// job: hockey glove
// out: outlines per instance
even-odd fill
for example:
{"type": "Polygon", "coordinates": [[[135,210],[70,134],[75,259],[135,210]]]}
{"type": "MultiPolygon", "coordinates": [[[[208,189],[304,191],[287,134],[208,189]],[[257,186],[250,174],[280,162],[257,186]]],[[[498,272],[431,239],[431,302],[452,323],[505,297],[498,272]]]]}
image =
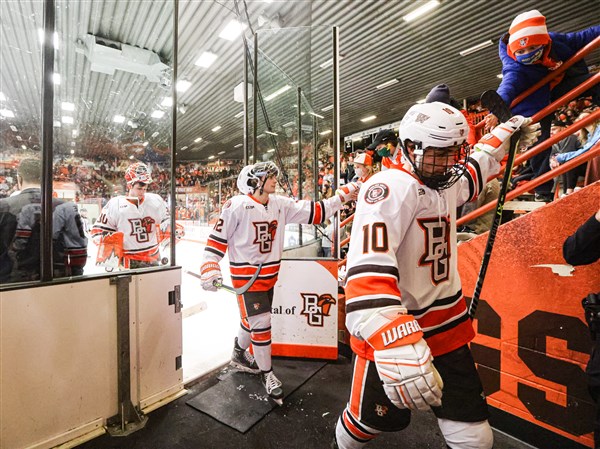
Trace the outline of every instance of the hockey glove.
{"type": "Polygon", "coordinates": [[[432,362],[433,358],[429,348],[423,337],[423,332],[414,317],[406,314],[406,309],[399,306],[392,306],[380,309],[369,318],[359,332],[374,349],[374,356],[377,370],[386,394],[392,403],[399,408],[407,408],[413,410],[427,410],[431,406],[441,406],[443,382],[432,362]]]}
{"type": "Polygon", "coordinates": [[[221,273],[219,264],[215,262],[205,262],[201,268],[201,285],[204,290],[211,291],[217,291],[217,287],[214,283],[222,284],[223,278],[221,273]]]}
{"type": "Polygon", "coordinates": [[[335,194],[339,195],[343,203],[353,200],[356,200],[359,192],[361,183],[359,182],[351,182],[337,189],[335,194]]]}
{"type": "Polygon", "coordinates": [[[475,151],[483,151],[489,154],[499,162],[503,159],[511,137],[517,130],[521,129],[521,135],[520,140],[521,146],[528,146],[536,141],[541,132],[539,130],[540,126],[539,123],[531,124],[531,118],[526,118],[522,116],[516,115],[509,120],[497,126],[489,133],[483,136],[480,140],[474,147],[475,151]]]}

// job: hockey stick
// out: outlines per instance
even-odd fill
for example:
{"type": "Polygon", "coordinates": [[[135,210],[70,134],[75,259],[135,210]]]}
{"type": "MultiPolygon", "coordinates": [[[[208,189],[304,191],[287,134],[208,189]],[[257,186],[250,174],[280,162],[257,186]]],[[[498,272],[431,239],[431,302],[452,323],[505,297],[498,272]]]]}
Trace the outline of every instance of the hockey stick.
{"type": "MultiPolygon", "coordinates": [[[[498,198],[496,210],[485,247],[484,253],[472,299],[469,308],[469,316],[473,319],[475,315],[477,308],[483,284],[491,256],[496,235],[502,217],[502,213],[511,178],[512,171],[517,148],[520,137],[520,130],[517,130],[511,137],[506,168],[498,198]]],[[[512,115],[509,108],[495,90],[487,90],[481,96],[481,102],[483,106],[491,111],[498,119],[501,123],[510,119],[512,115]]]]}
{"type": "MultiPolygon", "coordinates": [[[[213,284],[216,287],[237,295],[242,295],[248,291],[254,283],[258,277],[260,273],[263,264],[261,262],[258,266],[256,271],[248,282],[240,288],[236,288],[214,281],[213,284]]],[[[189,274],[194,277],[201,279],[201,275],[198,274],[189,270],[184,270],[185,273],[189,274]]]]}

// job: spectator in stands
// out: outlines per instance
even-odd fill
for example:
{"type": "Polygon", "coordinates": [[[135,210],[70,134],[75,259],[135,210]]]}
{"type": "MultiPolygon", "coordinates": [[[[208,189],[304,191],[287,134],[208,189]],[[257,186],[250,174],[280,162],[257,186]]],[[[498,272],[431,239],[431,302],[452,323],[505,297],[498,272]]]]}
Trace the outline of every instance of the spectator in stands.
{"type": "Polygon", "coordinates": [[[382,165],[381,169],[386,170],[390,168],[400,168],[402,165],[402,156],[398,142],[398,138],[392,129],[383,129],[378,132],[373,141],[366,149],[368,154],[373,157],[375,152],[382,158],[381,165],[382,165]]]}
{"type": "MultiPolygon", "coordinates": [[[[600,210],[599,210],[579,227],[575,233],[566,239],[563,245],[563,256],[566,262],[572,265],[587,265],[596,262],[600,259],[600,210]]],[[[588,388],[591,396],[596,404],[596,414],[594,422],[594,448],[600,448],[600,349],[595,346],[593,350],[586,369],[586,373],[588,377],[588,388]]],[[[596,343],[600,337],[600,291],[588,295],[582,302],[585,313],[585,317],[591,332],[592,337],[596,343]]]]}
{"type": "MultiPolygon", "coordinates": [[[[583,47],[600,35],[600,26],[594,26],[578,32],[568,33],[547,32],[545,17],[536,9],[518,15],[513,21],[508,32],[500,39],[499,52],[503,67],[502,71],[503,77],[500,85],[497,90],[499,94],[508,105],[520,94],[535,84],[551,72],[557,69],[583,47]]],[[[528,96],[512,109],[512,113],[530,117],[590,77],[585,60],[580,60],[561,75],[528,96]]],[[[551,169],[548,165],[551,149],[548,149],[530,159],[535,179],[551,169]]],[[[535,200],[540,201],[551,201],[552,180],[535,188],[535,200]]],[[[548,115],[541,122],[542,133],[537,142],[542,142],[549,137],[552,117],[548,115]]],[[[600,96],[600,85],[596,85],[587,92],[593,96],[596,105],[600,96]]],[[[488,126],[495,126],[498,120],[491,114],[487,119],[488,126]]]]}
{"type": "MultiPolygon", "coordinates": [[[[41,204],[42,200],[41,181],[42,165],[39,159],[28,158],[22,160],[18,168],[17,179],[20,190],[19,194],[0,200],[0,282],[15,282],[40,280],[41,252],[41,204]]],[[[53,238],[53,269],[55,277],[60,277],[82,275],[84,266],[87,260],[87,239],[84,234],[80,216],[74,203],[54,198],[52,202],[53,216],[52,230],[53,238]]]]}
{"type": "MultiPolygon", "coordinates": [[[[571,134],[552,146],[550,161],[550,166],[558,166],[558,163],[553,164],[557,155],[563,153],[568,153],[576,150],[580,148],[581,144],[575,134],[571,134]]],[[[572,193],[577,183],[577,178],[582,174],[580,166],[568,172],[560,175],[560,182],[563,190],[561,197],[572,193]]],[[[553,136],[558,133],[563,131],[571,124],[568,122],[555,119],[552,123],[550,134],[553,136]]],[[[585,172],[585,168],[583,165],[583,175],[585,172]]],[[[568,120],[567,116],[563,117],[568,120]]]]}
{"type": "MultiPolygon", "coordinates": [[[[600,120],[598,120],[581,129],[579,133],[579,139],[583,145],[581,148],[572,151],[559,153],[553,156],[550,160],[550,167],[555,168],[564,163],[575,158],[591,149],[600,139],[600,120]]],[[[567,175],[572,174],[568,185],[567,193],[571,193],[575,187],[579,176],[585,176],[586,170],[586,164],[583,164],[568,172],[567,175]]],[[[577,121],[582,119],[590,115],[591,111],[584,111],[577,119],[577,121]]]]}
{"type": "Polygon", "coordinates": [[[374,174],[373,159],[371,156],[363,152],[355,156],[353,161],[354,165],[354,169],[356,174],[356,178],[355,181],[365,182],[374,174]]]}

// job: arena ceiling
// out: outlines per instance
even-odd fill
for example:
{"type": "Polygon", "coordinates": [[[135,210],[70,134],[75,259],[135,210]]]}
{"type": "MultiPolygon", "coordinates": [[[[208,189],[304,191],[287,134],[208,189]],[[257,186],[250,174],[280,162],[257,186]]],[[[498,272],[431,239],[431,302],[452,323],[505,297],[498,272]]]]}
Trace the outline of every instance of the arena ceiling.
{"type": "MultiPolygon", "coordinates": [[[[450,84],[452,95],[459,101],[498,86],[501,69],[496,43],[517,13],[536,8],[547,17],[549,30],[561,32],[577,31],[600,23],[600,8],[597,0],[570,2],[539,0],[513,1],[445,0],[421,17],[407,23],[402,18],[426,1],[320,0],[287,1],[179,0],[177,80],[186,81],[187,89],[178,92],[177,157],[183,160],[207,160],[210,156],[241,159],[243,134],[242,104],[234,100],[234,88],[243,81],[243,45],[241,36],[231,41],[218,36],[229,21],[238,18],[248,26],[244,33],[250,39],[252,29],[266,35],[265,45],[277,64],[303,85],[311,109],[322,116],[319,129],[330,127],[332,110],[321,111],[331,104],[331,67],[320,68],[331,56],[331,41],[325,27],[340,26],[340,116],[342,136],[399,120],[405,111],[438,83],[450,84]],[[196,65],[204,51],[217,56],[208,68],[196,65]],[[460,52],[491,40],[491,45],[463,57],[460,52]],[[395,84],[377,90],[378,85],[396,79],[395,84]],[[308,32],[303,27],[316,27],[321,34],[308,32]],[[377,117],[369,122],[360,121],[367,116],[377,117]]],[[[147,142],[158,151],[168,148],[170,140],[169,78],[173,67],[173,0],[56,0],[56,36],[55,71],[61,78],[55,80],[55,147],[57,152],[85,152],[97,148],[97,155],[110,154],[110,149],[140,151],[147,142]],[[157,64],[134,74],[135,65],[147,56],[142,54],[124,55],[113,75],[93,70],[89,35],[152,52],[159,57],[157,64]],[[164,77],[152,79],[161,63],[165,65],[164,77]]],[[[39,32],[43,24],[43,3],[38,0],[9,0],[0,4],[0,119],[2,147],[33,147],[39,142],[41,109],[41,48],[39,32]]],[[[280,99],[272,101],[273,114],[287,115],[292,101],[280,99]]],[[[600,63],[600,51],[586,58],[589,64],[600,63]]]]}

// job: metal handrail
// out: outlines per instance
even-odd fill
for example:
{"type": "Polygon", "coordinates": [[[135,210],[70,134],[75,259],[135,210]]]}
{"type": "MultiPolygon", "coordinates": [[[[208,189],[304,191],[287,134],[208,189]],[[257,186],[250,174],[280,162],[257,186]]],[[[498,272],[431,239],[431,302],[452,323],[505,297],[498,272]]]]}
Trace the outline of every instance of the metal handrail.
{"type": "MultiPolygon", "coordinates": [[[[550,180],[600,155],[600,142],[598,142],[588,151],[554,169],[549,171],[538,177],[516,188],[507,194],[506,201],[509,201],[550,180]]],[[[484,205],[478,209],[460,218],[457,222],[457,226],[470,221],[482,214],[488,212],[496,207],[496,202],[491,202],[484,205]]]]}

